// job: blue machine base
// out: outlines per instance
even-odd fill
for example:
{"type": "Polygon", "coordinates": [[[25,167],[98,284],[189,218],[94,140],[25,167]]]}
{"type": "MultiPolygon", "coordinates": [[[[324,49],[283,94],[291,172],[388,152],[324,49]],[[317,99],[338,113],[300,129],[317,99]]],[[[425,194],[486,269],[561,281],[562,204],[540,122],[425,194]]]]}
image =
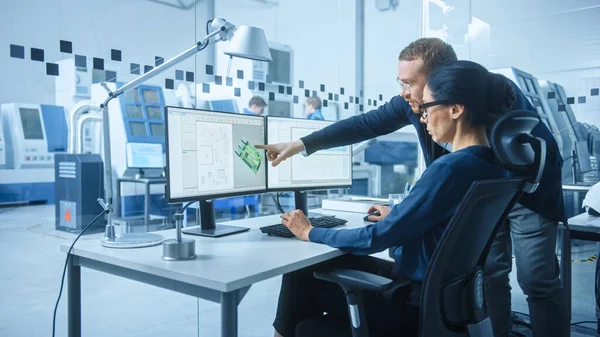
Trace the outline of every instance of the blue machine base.
{"type": "Polygon", "coordinates": [[[37,202],[51,204],[55,203],[55,182],[48,182],[46,183],[30,183],[8,184],[0,184],[0,203],[37,202]]]}
{"type": "MultiPolygon", "coordinates": [[[[240,211],[245,205],[253,206],[253,212],[254,216],[258,216],[258,208],[259,200],[258,195],[251,195],[253,196],[238,197],[223,199],[219,199],[215,200],[215,213],[231,213],[236,219],[240,211]]],[[[143,216],[144,212],[144,195],[134,195],[130,196],[121,197],[121,217],[143,216]]],[[[161,194],[152,194],[150,202],[150,214],[168,216],[170,210],[173,211],[182,206],[169,205],[161,194]]]]}

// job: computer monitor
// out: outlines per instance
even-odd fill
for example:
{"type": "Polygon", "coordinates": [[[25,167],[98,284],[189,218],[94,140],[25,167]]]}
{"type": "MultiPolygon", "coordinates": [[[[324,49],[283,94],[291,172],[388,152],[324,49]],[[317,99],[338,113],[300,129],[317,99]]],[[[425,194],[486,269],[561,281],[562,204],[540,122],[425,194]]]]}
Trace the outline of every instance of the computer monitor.
{"type": "Polygon", "coordinates": [[[210,108],[213,111],[221,112],[238,113],[237,103],[235,100],[231,99],[227,99],[223,100],[213,100],[209,102],[210,108]]]}
{"type": "MultiPolygon", "coordinates": [[[[306,195],[304,191],[309,190],[339,188],[347,188],[352,186],[352,146],[343,146],[319,151],[307,157],[300,155],[295,156],[283,162],[276,167],[268,166],[267,174],[268,178],[267,185],[269,191],[295,191],[296,208],[303,210],[307,215],[306,195]]],[[[335,123],[327,121],[277,117],[267,116],[267,138],[269,144],[293,141],[335,123]]]]}
{"type": "Polygon", "coordinates": [[[151,168],[160,169],[164,168],[163,149],[161,144],[149,143],[127,143],[126,147],[127,167],[132,168],[142,169],[151,168]]]}
{"type": "Polygon", "coordinates": [[[186,229],[184,233],[208,236],[221,236],[247,230],[249,228],[215,225],[213,199],[217,198],[266,192],[266,160],[264,151],[257,150],[254,146],[265,144],[265,122],[263,117],[175,107],[166,107],[166,127],[167,183],[166,193],[168,202],[175,203],[190,201],[200,201],[201,218],[201,228],[193,229],[186,229]]]}
{"type": "Polygon", "coordinates": [[[575,141],[576,160],[579,166],[579,172],[582,173],[588,172],[592,170],[590,159],[590,155],[588,147],[588,141],[575,141]]]}

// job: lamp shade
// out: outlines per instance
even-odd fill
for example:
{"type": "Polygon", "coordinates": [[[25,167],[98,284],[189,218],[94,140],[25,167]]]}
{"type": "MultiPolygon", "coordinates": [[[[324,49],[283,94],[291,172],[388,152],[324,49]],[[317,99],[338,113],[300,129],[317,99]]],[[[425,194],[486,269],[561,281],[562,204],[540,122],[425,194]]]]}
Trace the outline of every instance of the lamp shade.
{"type": "Polygon", "coordinates": [[[265,35],[264,31],[259,28],[240,25],[236,30],[231,40],[229,49],[223,53],[227,55],[259,61],[272,61],[270,52],[265,35]]]}

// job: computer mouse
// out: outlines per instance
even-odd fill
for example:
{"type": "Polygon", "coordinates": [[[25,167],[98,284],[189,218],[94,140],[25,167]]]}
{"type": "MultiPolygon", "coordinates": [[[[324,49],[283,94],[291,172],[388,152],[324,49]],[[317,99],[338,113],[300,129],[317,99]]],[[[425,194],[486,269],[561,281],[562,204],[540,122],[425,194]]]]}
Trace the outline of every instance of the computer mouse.
{"type": "Polygon", "coordinates": [[[372,220],[371,219],[370,221],[369,216],[373,215],[375,216],[379,216],[382,214],[378,211],[374,211],[376,212],[370,213],[366,216],[364,217],[364,221],[373,222],[377,222],[372,220]]]}

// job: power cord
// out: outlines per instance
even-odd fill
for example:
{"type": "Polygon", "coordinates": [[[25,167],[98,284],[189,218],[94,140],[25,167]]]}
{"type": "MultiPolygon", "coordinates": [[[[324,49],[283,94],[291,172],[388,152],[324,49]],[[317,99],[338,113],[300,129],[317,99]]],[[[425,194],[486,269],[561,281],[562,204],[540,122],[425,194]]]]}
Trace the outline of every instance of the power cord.
{"type": "Polygon", "coordinates": [[[62,293],[66,271],[68,261],[71,256],[70,254],[74,246],[77,241],[86,230],[109,210],[105,209],[88,224],[75,239],[68,250],[62,275],[61,283],[58,297],[55,306],[53,315],[52,336],[55,337],[56,317],[57,309],[62,293]]]}
{"type": "Polygon", "coordinates": [[[271,195],[272,198],[278,210],[281,214],[286,213],[283,209],[280,203],[280,199],[279,201],[280,196],[284,193],[280,192],[278,193],[275,194],[277,195],[271,195]]]}

